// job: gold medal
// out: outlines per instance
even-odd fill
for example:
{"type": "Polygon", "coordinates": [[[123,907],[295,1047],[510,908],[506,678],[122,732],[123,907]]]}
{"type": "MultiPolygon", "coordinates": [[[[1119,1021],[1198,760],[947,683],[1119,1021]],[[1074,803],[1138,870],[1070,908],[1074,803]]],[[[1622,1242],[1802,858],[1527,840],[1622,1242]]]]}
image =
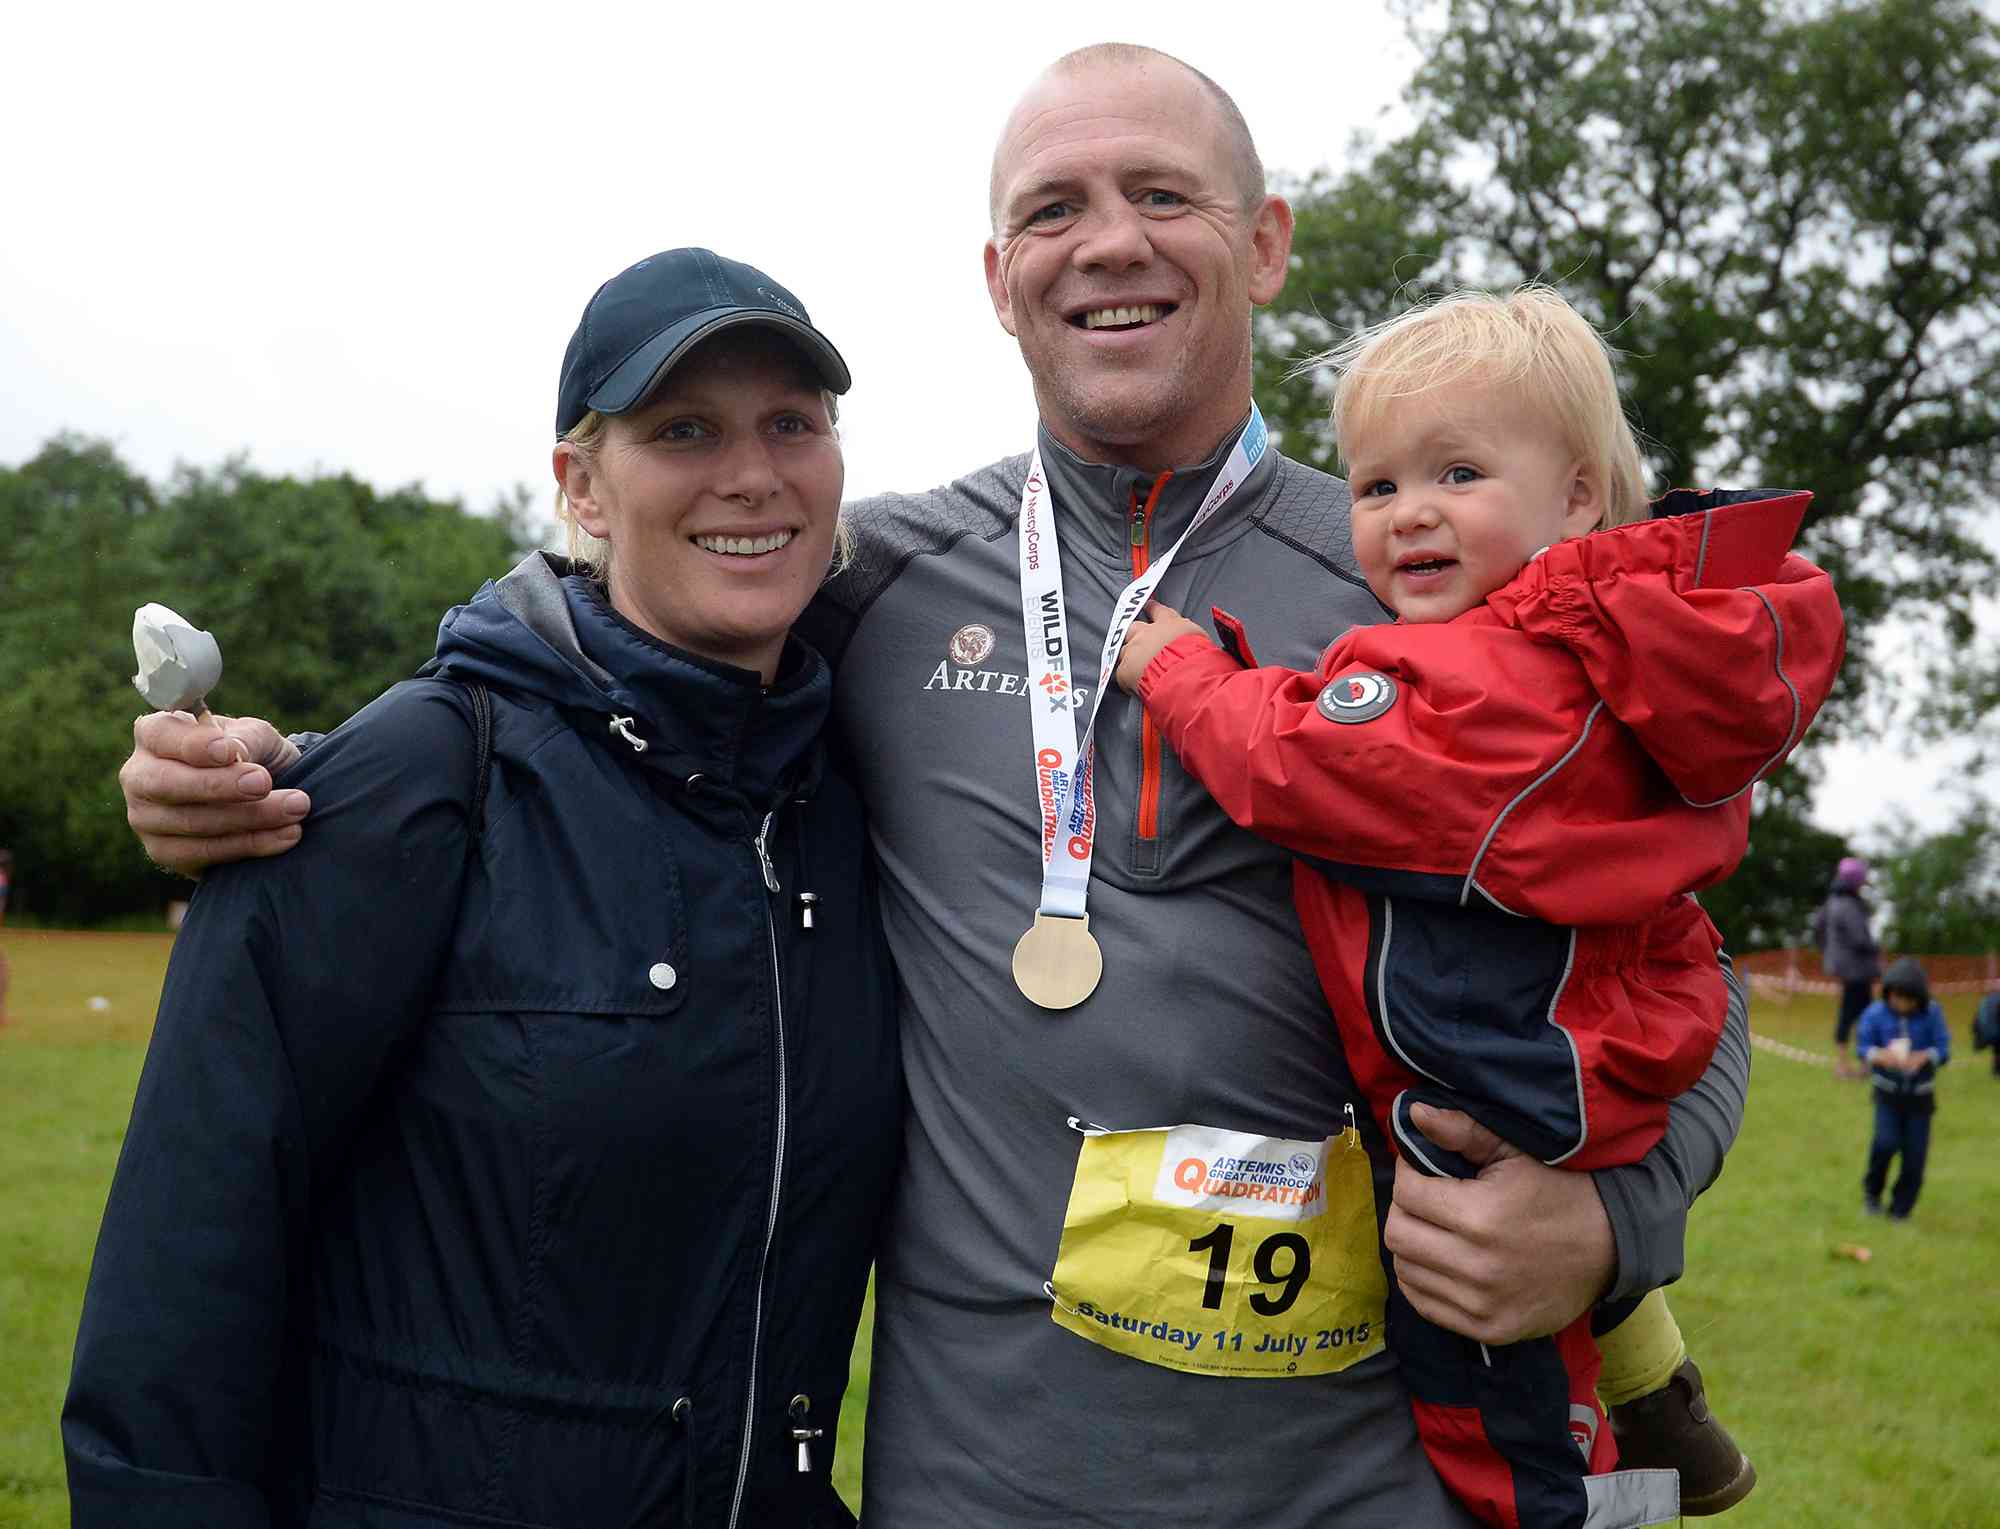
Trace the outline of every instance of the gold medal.
{"type": "Polygon", "coordinates": [[[1032,1003],[1049,1010],[1063,1010],[1075,1007],[1089,997],[1101,978],[1103,963],[1100,948],[1089,930],[1089,916],[1065,917],[1037,912],[1032,927],[1021,936],[1014,950],[1012,969],[1018,988],[1032,1003]]]}

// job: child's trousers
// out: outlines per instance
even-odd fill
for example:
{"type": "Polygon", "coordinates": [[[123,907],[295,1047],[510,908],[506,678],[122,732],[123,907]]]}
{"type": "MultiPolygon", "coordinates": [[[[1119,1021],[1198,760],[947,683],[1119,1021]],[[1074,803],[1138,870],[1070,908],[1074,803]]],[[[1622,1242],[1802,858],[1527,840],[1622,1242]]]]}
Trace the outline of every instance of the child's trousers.
{"type": "MultiPolygon", "coordinates": [[[[1608,1329],[1630,1312],[1636,1300],[1597,1307],[1550,1337],[1491,1347],[1434,1325],[1408,1304],[1392,1274],[1389,1283],[1386,1342],[1399,1358],[1422,1444],[1447,1487],[1480,1520],[1499,1529],[1582,1529],[1590,1523],[1673,1523],[1679,1518],[1678,1477],[1672,1470],[1615,1472],[1616,1448],[1596,1391],[1600,1362],[1592,1324],[1608,1329]]],[[[1433,1162],[1452,1156],[1432,1151],[1433,1162]]]]}
{"type": "Polygon", "coordinates": [[[1391,1280],[1388,1307],[1388,1343],[1398,1356],[1410,1392],[1420,1440],[1447,1487],[1482,1522],[1503,1529],[1581,1529],[1592,1523],[1649,1524],[1679,1521],[1678,1476],[1673,1470],[1616,1471],[1612,1434],[1593,1391],[1598,1365],[1589,1312],[1555,1336],[1489,1348],[1434,1325],[1416,1313],[1391,1280]]]}
{"type": "Polygon", "coordinates": [[[1900,1108],[1885,1097],[1876,1096],[1874,1130],[1864,1182],[1864,1192],[1869,1204],[1879,1203],[1892,1160],[1900,1154],[1902,1163],[1889,1202],[1889,1214],[1899,1217],[1907,1216],[1914,1207],[1923,1183],[1931,1132],[1932,1114],[1900,1108]]]}

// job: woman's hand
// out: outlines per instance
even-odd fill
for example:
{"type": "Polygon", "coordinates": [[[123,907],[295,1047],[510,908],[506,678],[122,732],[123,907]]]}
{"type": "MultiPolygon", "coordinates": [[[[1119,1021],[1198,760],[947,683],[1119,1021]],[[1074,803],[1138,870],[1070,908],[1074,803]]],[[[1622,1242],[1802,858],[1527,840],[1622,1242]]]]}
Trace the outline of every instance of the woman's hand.
{"type": "Polygon", "coordinates": [[[1177,611],[1157,601],[1149,601],[1146,607],[1134,621],[1126,636],[1115,671],[1116,682],[1129,694],[1137,694],[1140,679],[1149,663],[1167,646],[1182,636],[1192,634],[1206,638],[1206,634],[1200,626],[1177,611]]]}

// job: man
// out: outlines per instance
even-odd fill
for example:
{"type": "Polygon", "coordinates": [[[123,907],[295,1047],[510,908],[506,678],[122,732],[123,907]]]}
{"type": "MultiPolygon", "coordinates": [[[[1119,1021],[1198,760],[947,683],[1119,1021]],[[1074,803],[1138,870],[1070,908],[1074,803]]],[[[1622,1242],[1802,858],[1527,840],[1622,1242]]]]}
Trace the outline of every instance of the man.
{"type": "MultiPolygon", "coordinates": [[[[1029,456],[1009,458],[923,496],[883,496],[853,507],[858,554],[807,620],[835,669],[841,727],[871,812],[892,945],[908,999],[901,1016],[911,1110],[902,1183],[881,1263],[863,1495],[870,1529],[938,1525],[1465,1524],[1418,1450],[1405,1391],[1379,1342],[1380,1280],[1367,1163],[1386,1201],[1389,1168],[1338,1049],[1289,901],[1285,859],[1231,826],[1163,751],[1136,704],[1105,696],[1086,828],[1096,833],[1085,893],[1103,975],[1071,1009],[1045,1009],[1019,992],[1013,951],[1044,902],[1039,714],[1081,723],[1097,700],[1094,659],[1125,583],[1166,556],[1232,459],[1251,413],[1250,313],[1283,285],[1292,230],[1232,102],[1207,78],[1163,55],[1113,44],[1059,59],[1014,108],[994,159],[987,283],[998,319],[1019,341],[1041,412],[1036,483],[1029,456]],[[1201,1128],[1213,1142],[1267,1138],[1293,1146],[1323,1218],[1252,1223],[1233,1251],[1222,1223],[1143,1269],[1088,1251],[1064,1223],[1091,1145],[1086,1129],[1201,1128]],[[1257,1310],[1322,1309],[1352,1318],[1320,1329],[1312,1363],[1233,1375],[1225,1313],[1245,1290],[1257,1310]],[[1112,1309],[1119,1289],[1151,1290],[1165,1310],[1216,1320],[1154,1326],[1192,1340],[1191,1358],[1134,1355],[1136,1310],[1112,1309]],[[1046,578],[1049,532],[1060,533],[1062,618],[1029,630],[1022,579],[1046,578]],[[1369,1149],[1358,1180],[1333,1173],[1344,1124],[1357,1116],[1369,1149]],[[1080,1299],[1071,1274],[1094,1261],[1111,1301],[1080,1299]],[[1032,548],[1022,555],[1024,498],[1043,498],[1032,548]],[[1304,1232],[1344,1225],[1308,1268],[1304,1232]]],[[[1489,1342],[1554,1331],[1603,1294],[1633,1293],[1676,1276],[1686,1203],[1714,1174],[1739,1120],[1748,1062],[1740,997],[1717,1066],[1676,1109],[1668,1140],[1642,1165],[1585,1177],[1510,1157],[1470,1184],[1398,1176],[1384,1237],[1410,1300],[1431,1319],[1489,1342]]],[[[1173,559],[1158,594],[1180,610],[1245,612],[1261,657],[1301,666],[1346,625],[1383,617],[1349,559],[1345,486],[1267,451],[1173,559]]],[[[125,769],[133,821],[156,859],[189,867],[220,855],[179,835],[224,830],[223,851],[275,853],[296,839],[302,805],[268,789],[262,769],[213,773],[250,804],[204,808],[201,775],[140,753],[125,769]]],[[[203,743],[160,718],[142,720],[139,739],[206,763],[203,743]]],[[[1466,1121],[1437,1117],[1432,1135],[1479,1158],[1486,1147],[1466,1121]]],[[[282,761],[281,740],[260,724],[236,724],[260,756],[282,761]]]]}

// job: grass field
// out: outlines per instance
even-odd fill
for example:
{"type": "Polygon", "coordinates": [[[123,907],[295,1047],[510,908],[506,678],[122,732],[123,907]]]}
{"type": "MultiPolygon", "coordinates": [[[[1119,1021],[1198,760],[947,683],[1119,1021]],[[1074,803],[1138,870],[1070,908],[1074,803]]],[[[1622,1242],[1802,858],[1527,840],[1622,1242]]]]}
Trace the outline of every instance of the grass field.
{"type": "MultiPolygon", "coordinates": [[[[2000,1082],[1967,1042],[1971,998],[1947,1000],[1957,1058],[1943,1075],[1928,1181],[1914,1219],[1901,1227],[1862,1216],[1858,1183],[1870,1124],[1865,1085],[1834,1080],[1827,1066],[1759,1051],[1745,1127],[1723,1179],[1701,1202],[1692,1221],[1689,1274],[1671,1300],[1709,1381],[1711,1397],[1759,1465],[1759,1490],[1723,1520],[1735,1529],[1826,1525],[2000,1527],[2000,1098],[2000,1082]],[[1840,1252],[1856,1244],[1873,1252],[1865,1264],[1840,1252]]],[[[169,949],[166,935],[89,935],[2,929],[0,945],[14,968],[9,1023],[0,1030],[0,1503],[0,1525],[55,1529],[67,1523],[57,1423],[84,1276],[169,949]]],[[[1826,1056],[1832,1000],[1795,999],[1787,1006],[1760,1001],[1752,1015],[1758,1034],[1826,1056]]],[[[837,1482],[858,1502],[860,1424],[867,1383],[865,1335],[857,1353],[837,1482]]]]}

